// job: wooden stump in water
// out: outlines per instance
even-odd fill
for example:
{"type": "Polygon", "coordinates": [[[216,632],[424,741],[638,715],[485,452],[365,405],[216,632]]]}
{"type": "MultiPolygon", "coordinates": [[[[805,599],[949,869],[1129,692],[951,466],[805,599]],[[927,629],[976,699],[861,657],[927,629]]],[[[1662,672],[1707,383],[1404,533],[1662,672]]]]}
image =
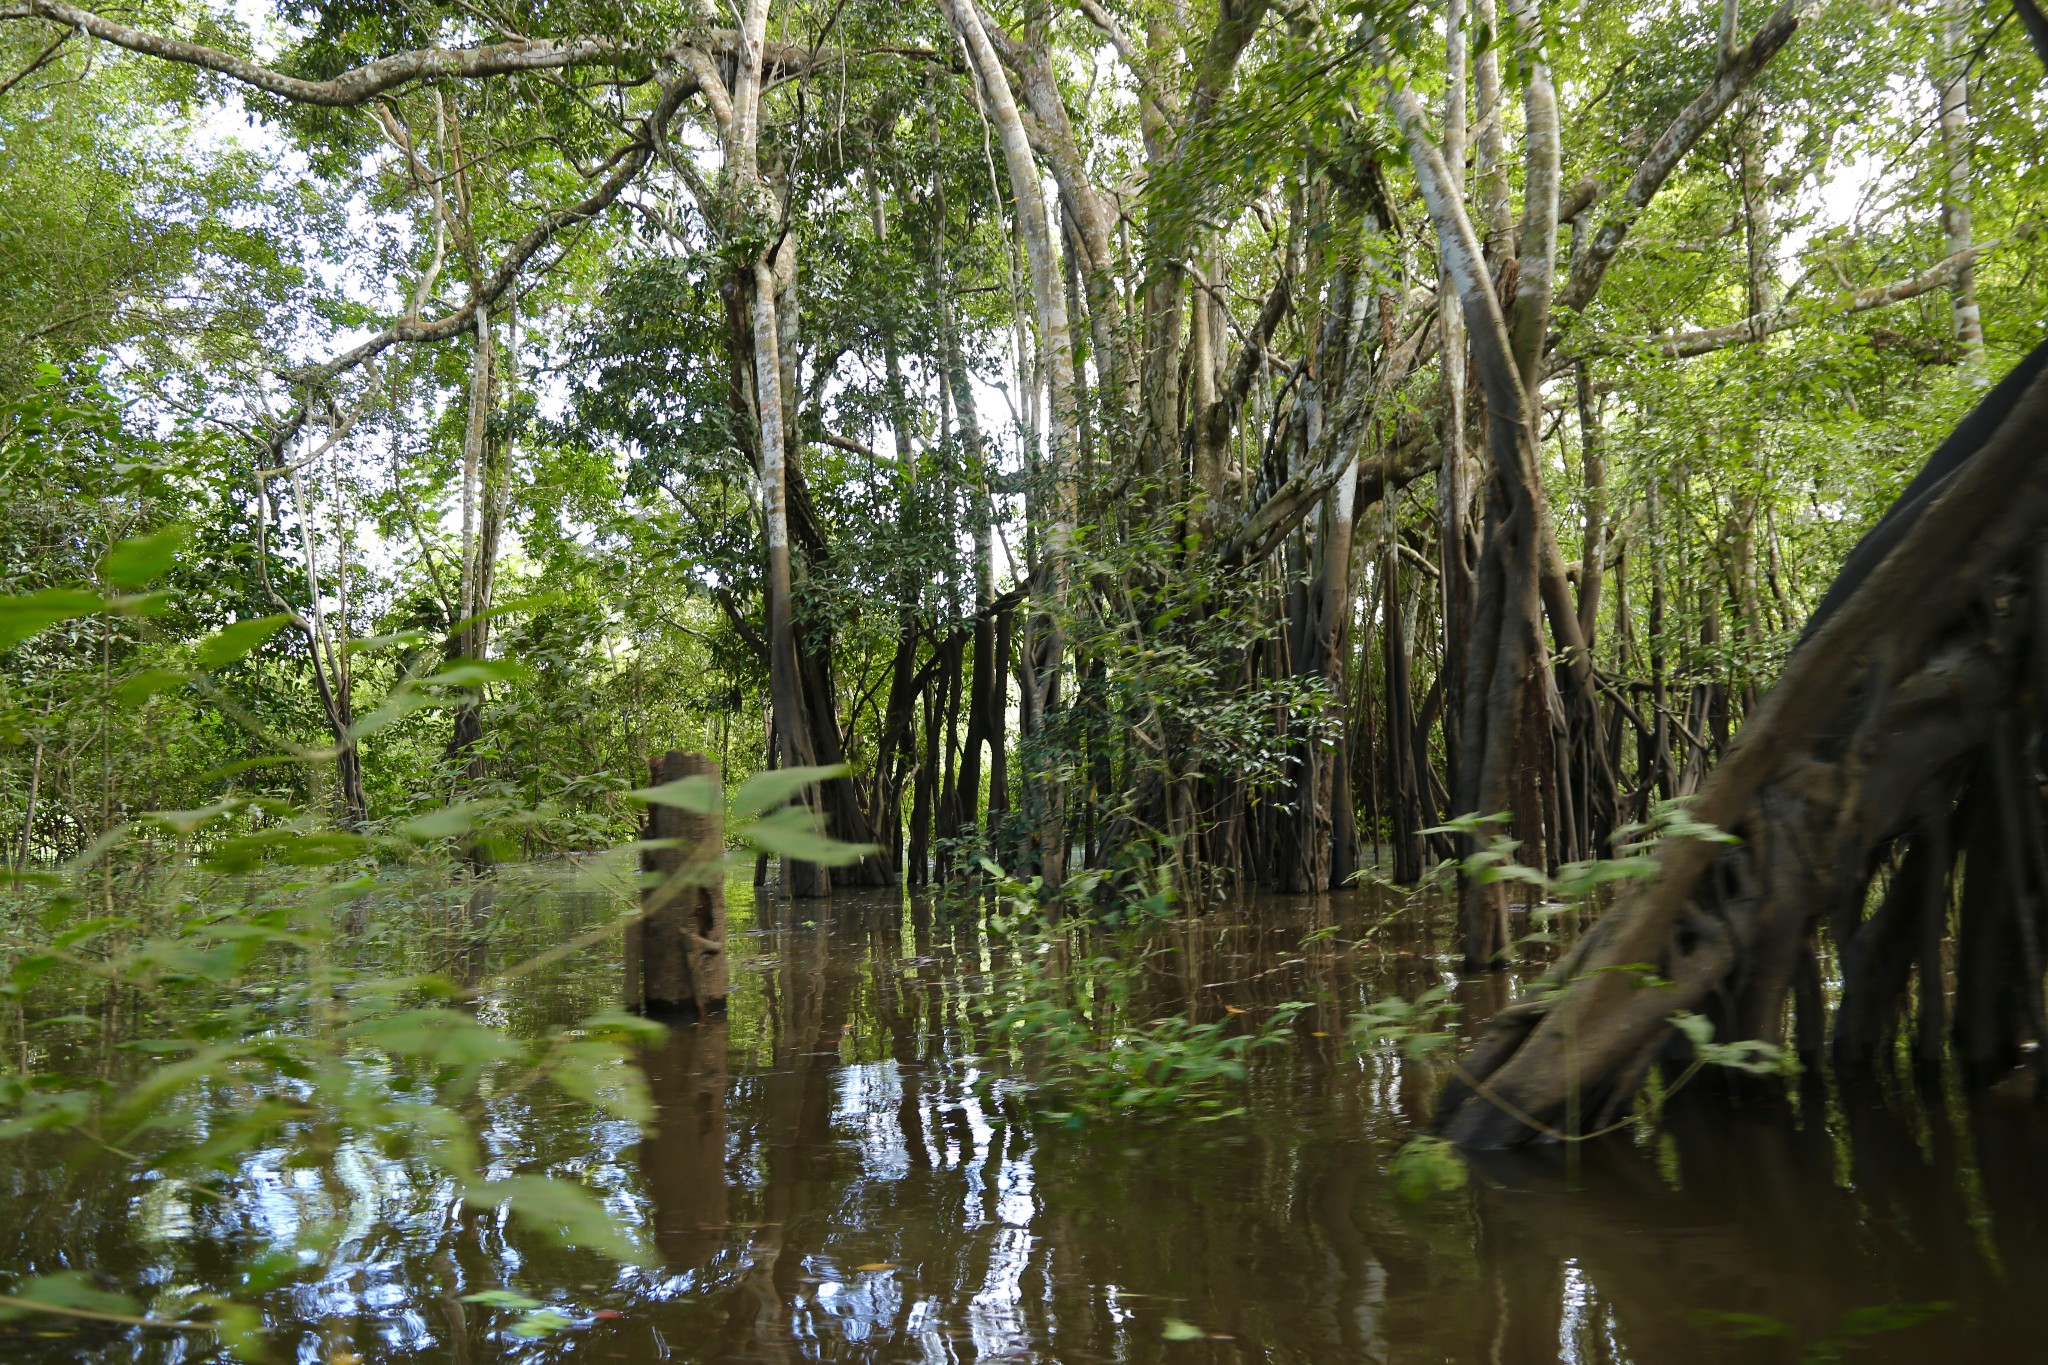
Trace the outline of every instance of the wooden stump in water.
{"type": "MultiPolygon", "coordinates": [[[[628,1009],[647,1014],[690,1013],[703,1017],[723,1010],[727,993],[722,820],[716,809],[704,816],[674,805],[650,804],[643,837],[674,842],[669,846],[643,850],[642,869],[661,877],[643,890],[643,917],[626,930],[624,1000],[628,1009]]],[[[649,765],[652,784],[657,786],[689,777],[708,777],[714,790],[720,789],[720,765],[701,755],[672,749],[649,765]]]]}

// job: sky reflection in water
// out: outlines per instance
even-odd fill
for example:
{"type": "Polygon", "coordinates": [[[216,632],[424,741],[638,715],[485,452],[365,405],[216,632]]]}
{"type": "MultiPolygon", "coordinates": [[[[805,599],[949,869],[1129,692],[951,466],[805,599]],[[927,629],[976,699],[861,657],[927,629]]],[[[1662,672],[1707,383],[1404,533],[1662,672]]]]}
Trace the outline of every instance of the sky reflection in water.
{"type": "MultiPolygon", "coordinates": [[[[1243,1118],[1129,1127],[1050,1119],[982,1059],[972,1002],[1002,961],[973,927],[882,899],[772,906],[736,941],[731,1018],[676,1030],[644,1063],[661,1115],[652,1137],[531,1091],[490,1101],[486,1139],[496,1175],[542,1172],[581,1181],[654,1246],[661,1269],[639,1272],[544,1243],[498,1214],[475,1212],[426,1163],[347,1153],[338,1190],[267,1151],[247,1160],[226,1206],[165,1179],[110,1185],[103,1170],[14,1151],[5,1228],[10,1269],[95,1269],[130,1287],[224,1280],[234,1261],[331,1216],[344,1228],[332,1272],[262,1295],[278,1359],[302,1362],[1125,1361],[1618,1362],[2031,1359],[2033,1291],[2048,1282],[2048,1199],[2041,1114],[1926,1110],[1822,1096],[1679,1119],[1660,1137],[1483,1159],[1470,1192],[1411,1202],[1398,1196],[1385,1166],[1426,1114],[1436,1075],[1395,1062],[1359,1063],[1342,1044],[1343,1019],[1367,1000],[1435,985],[1443,960],[1427,926],[1363,895],[1259,902],[1171,931],[1177,952],[1151,959],[1145,991],[1161,1012],[1189,1007],[1202,1019],[1310,999],[1295,1045],[1256,1055],[1243,1118]],[[519,1314],[461,1299],[511,1288],[553,1305],[573,1326],[535,1341],[507,1334],[519,1314]],[[1916,1327],[1858,1310],[1932,1301],[1952,1304],[1916,1327]]],[[[0,1359],[192,1362],[214,1358],[206,1339],[29,1321],[0,1326],[0,1359]]],[[[578,1019],[616,990],[616,961],[597,956],[528,982],[496,1006],[521,1030],[578,1019]]],[[[1461,985],[1469,1015],[1484,1017],[1504,983],[1461,985]]]]}

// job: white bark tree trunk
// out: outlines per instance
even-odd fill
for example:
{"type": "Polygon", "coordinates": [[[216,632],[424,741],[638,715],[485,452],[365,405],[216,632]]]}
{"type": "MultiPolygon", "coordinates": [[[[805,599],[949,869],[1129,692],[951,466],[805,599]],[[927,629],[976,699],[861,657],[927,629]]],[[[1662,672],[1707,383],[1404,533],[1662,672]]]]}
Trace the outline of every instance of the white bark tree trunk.
{"type": "MultiPolygon", "coordinates": [[[[1970,144],[1967,71],[1971,6],[1964,0],[1947,0],[1944,19],[1944,70],[1938,78],[1943,186],[1942,213],[1947,255],[1953,257],[1972,248],[1973,225],[1970,205],[1970,144]]],[[[1966,365],[1981,366],[1984,346],[1980,311],[1974,288],[1974,269],[1966,265],[1956,272],[1950,286],[1953,331],[1964,352],[1966,365]]]]}
{"type": "MultiPolygon", "coordinates": [[[[1055,693],[1065,651],[1061,620],[1065,605],[1068,556],[1076,513],[1077,408],[1073,357],[1063,281],[1041,179],[1023,122],[996,51],[971,0],[940,0],[949,19],[960,36],[999,137],[1026,253],[1037,326],[1038,354],[1044,365],[1048,403],[1048,449],[1053,501],[1036,577],[1043,625],[1036,633],[1030,692],[1024,701],[1028,712],[1040,724],[1055,693]]],[[[1055,772],[1038,778],[1041,874],[1049,887],[1064,881],[1066,844],[1061,784],[1055,772]]]]}

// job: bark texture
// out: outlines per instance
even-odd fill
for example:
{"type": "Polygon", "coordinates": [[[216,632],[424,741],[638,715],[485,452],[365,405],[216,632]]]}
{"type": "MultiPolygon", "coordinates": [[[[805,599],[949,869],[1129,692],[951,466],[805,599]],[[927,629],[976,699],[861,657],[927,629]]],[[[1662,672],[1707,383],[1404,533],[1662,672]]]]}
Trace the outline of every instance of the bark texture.
{"type": "MultiPolygon", "coordinates": [[[[663,841],[667,846],[645,849],[641,866],[652,884],[643,891],[643,917],[628,927],[625,948],[625,1003],[628,1009],[649,1014],[689,1013],[704,1018],[723,1010],[727,994],[726,917],[724,900],[722,820],[716,814],[700,815],[674,805],[651,804],[644,833],[650,842],[663,841]]],[[[721,773],[718,763],[698,754],[673,749],[649,765],[653,786],[693,777],[706,777],[718,789],[721,773]]]]}
{"type": "Polygon", "coordinates": [[[1503,1010],[1441,1098],[1437,1128],[1461,1145],[1498,1146],[1569,1126],[1596,1130],[1624,1115],[1653,1068],[1685,1065],[1691,1047],[1670,1023],[1678,1010],[1707,1015],[1719,1041],[1754,1039],[1789,1046],[1817,1065],[1830,1029],[1837,1062],[1869,1067],[1892,1055],[1913,981],[1919,1003],[1914,1058],[1934,1063],[1947,993],[1955,999],[1948,1040],[1965,1080],[1988,1085],[2030,1055],[2026,1043],[2044,1038],[2041,948],[2048,883],[2041,759],[2048,709],[2048,560],[2041,527],[2048,524],[2048,343],[1999,384],[1938,450],[1895,505],[1855,549],[1808,624],[1783,674],[1702,784],[1691,814],[1740,842],[1674,837],[1659,850],[1656,876],[1622,898],[1525,999],[1503,1010]],[[1824,934],[1842,957],[1844,997],[1829,1020],[1814,953],[1824,934]],[[1952,885],[1960,887],[1953,981],[1945,979],[1941,951],[1952,885]],[[1875,878],[1889,883],[1866,915],[1875,878]]]}

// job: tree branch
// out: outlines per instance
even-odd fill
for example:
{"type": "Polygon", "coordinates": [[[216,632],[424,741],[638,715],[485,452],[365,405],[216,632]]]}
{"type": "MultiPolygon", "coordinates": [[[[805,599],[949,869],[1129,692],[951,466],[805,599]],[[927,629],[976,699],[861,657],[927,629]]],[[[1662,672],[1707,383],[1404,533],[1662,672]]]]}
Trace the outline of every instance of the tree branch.
{"type": "MultiPolygon", "coordinates": [[[[623,61],[643,52],[645,47],[608,36],[582,35],[558,39],[529,39],[464,48],[425,48],[379,58],[324,81],[294,77],[220,49],[134,28],[62,0],[8,0],[0,5],[0,20],[36,18],[65,26],[138,54],[205,69],[292,102],[332,107],[355,107],[401,85],[432,79],[469,79],[623,61]]],[[[766,69],[778,77],[799,74],[825,63],[867,53],[825,51],[773,42],[764,44],[766,69]]],[[[675,56],[686,50],[723,56],[737,50],[739,36],[731,30],[714,28],[678,35],[667,55],[675,56]]],[[[878,49],[901,55],[933,56],[927,49],[878,49]]]]}
{"type": "Polygon", "coordinates": [[[628,50],[615,39],[595,37],[526,40],[459,49],[421,49],[374,60],[326,81],[313,81],[290,76],[218,49],[133,28],[61,0],[12,0],[0,6],[0,19],[40,18],[84,32],[90,36],[140,54],[206,69],[293,102],[338,107],[355,107],[399,85],[430,78],[468,78],[569,67],[616,59],[628,50]]]}
{"type": "Polygon", "coordinates": [[[879,463],[882,457],[872,447],[853,438],[820,428],[810,437],[823,444],[849,452],[879,463]]]}
{"type": "Polygon", "coordinates": [[[1628,353],[1651,353],[1669,359],[1689,358],[1733,346],[1762,340],[1773,334],[1894,304],[1947,287],[1961,271],[1971,268],[1993,243],[1956,253],[1917,276],[1887,284],[1838,294],[1825,300],[1803,303],[1788,303],[1733,324],[1654,337],[1598,341],[1569,355],[1554,355],[1550,368],[1555,373],[1579,358],[1628,353]]]}
{"type": "Polygon", "coordinates": [[[612,173],[585,199],[546,215],[510,249],[495,272],[480,283],[461,307],[431,321],[409,316],[389,325],[351,349],[317,364],[289,371],[284,377],[302,392],[300,402],[290,417],[273,429],[269,440],[273,457],[304,427],[312,395],[336,378],[364,364],[396,344],[443,341],[472,329],[478,309],[487,309],[511,288],[530,259],[561,234],[594,218],[619,197],[653,158],[657,131],[698,88],[692,76],[665,87],[655,109],[643,123],[639,134],[614,156],[612,173]]]}
{"type": "Polygon", "coordinates": [[[1786,0],[1744,47],[1725,58],[1712,81],[1674,118],[1640,162],[1626,190],[1583,252],[1575,252],[1569,279],[1555,301],[1559,308],[1579,313],[1590,303],[1638,217],[1688,152],[1794,34],[1812,0],[1786,0]]]}
{"type": "Polygon", "coordinates": [[[1076,0],[1077,6],[1083,15],[1108,38],[1131,74],[1141,99],[1151,106],[1151,110],[1161,123],[1171,126],[1173,121],[1153,87],[1149,69],[1131,40],[1114,15],[1109,13],[1095,0],[1076,0]]]}
{"type": "Polygon", "coordinates": [[[1264,364],[1272,335],[1291,303],[1291,278],[1283,269],[1276,278],[1248,335],[1243,341],[1225,392],[1233,417],[1245,400],[1258,373],[1264,364]]]}

